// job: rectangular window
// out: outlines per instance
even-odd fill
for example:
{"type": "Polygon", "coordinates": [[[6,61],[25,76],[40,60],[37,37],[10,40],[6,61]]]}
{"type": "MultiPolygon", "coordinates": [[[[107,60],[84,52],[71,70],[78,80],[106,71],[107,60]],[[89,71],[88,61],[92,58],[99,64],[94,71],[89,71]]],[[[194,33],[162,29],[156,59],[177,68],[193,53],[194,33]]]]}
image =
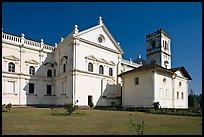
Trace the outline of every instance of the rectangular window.
{"type": "Polygon", "coordinates": [[[29,92],[30,94],[34,94],[34,83],[29,83],[29,92]]]}
{"type": "Polygon", "coordinates": [[[135,80],[135,85],[139,85],[139,77],[136,77],[135,80]]]}
{"type": "Polygon", "coordinates": [[[153,50],[156,46],[156,42],[154,41],[152,41],[152,48],[153,50]]]}
{"type": "Polygon", "coordinates": [[[177,99],[179,99],[179,92],[177,92],[177,99]]]}
{"type": "Polygon", "coordinates": [[[184,99],[184,93],[182,91],[181,95],[181,99],[184,99]]]}
{"type": "Polygon", "coordinates": [[[47,95],[51,95],[52,93],[52,85],[47,85],[47,95]]]}

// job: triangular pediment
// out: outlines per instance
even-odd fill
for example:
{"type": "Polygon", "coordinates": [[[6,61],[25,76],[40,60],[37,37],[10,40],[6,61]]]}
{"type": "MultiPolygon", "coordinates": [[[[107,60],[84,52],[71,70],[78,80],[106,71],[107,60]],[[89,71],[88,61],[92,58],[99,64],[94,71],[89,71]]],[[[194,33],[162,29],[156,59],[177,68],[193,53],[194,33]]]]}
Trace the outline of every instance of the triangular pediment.
{"type": "Polygon", "coordinates": [[[107,63],[111,64],[109,65],[117,65],[112,61],[111,61],[107,63]]]}
{"type": "Polygon", "coordinates": [[[102,58],[97,60],[102,63],[108,64],[108,62],[104,59],[102,58]]]}
{"type": "Polygon", "coordinates": [[[188,80],[192,80],[191,76],[189,74],[185,68],[183,67],[179,67],[175,68],[169,69],[177,75],[177,76],[184,77],[188,78],[188,80]]]}
{"type": "Polygon", "coordinates": [[[123,52],[121,48],[113,37],[104,24],[100,24],[100,25],[95,26],[86,30],[80,32],[74,35],[77,37],[83,40],[91,42],[91,43],[99,45],[99,47],[103,48],[110,49],[118,53],[122,54],[123,52]]]}
{"type": "Polygon", "coordinates": [[[10,56],[5,56],[2,58],[15,61],[19,61],[20,60],[16,57],[12,55],[10,56]]]}
{"type": "Polygon", "coordinates": [[[98,60],[92,55],[84,57],[87,59],[88,59],[96,61],[98,60]]]}
{"type": "Polygon", "coordinates": [[[178,75],[176,76],[184,77],[183,72],[182,74],[181,70],[177,70],[175,73],[178,75]]]}
{"type": "Polygon", "coordinates": [[[25,63],[34,64],[36,65],[39,64],[37,61],[33,60],[29,60],[25,61],[25,63]]]}

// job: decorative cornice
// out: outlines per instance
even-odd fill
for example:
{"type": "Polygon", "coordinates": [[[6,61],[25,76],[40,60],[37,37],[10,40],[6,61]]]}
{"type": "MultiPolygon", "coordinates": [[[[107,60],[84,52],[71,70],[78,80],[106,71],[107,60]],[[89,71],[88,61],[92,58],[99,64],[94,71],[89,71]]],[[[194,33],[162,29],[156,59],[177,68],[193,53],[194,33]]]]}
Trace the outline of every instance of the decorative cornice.
{"type": "Polygon", "coordinates": [[[19,61],[19,58],[16,57],[12,55],[10,56],[5,56],[2,58],[15,61],[19,61]]]}
{"type": "Polygon", "coordinates": [[[38,65],[39,63],[37,61],[33,60],[28,60],[24,62],[26,63],[38,65]]]}
{"type": "Polygon", "coordinates": [[[87,59],[97,61],[97,59],[92,55],[88,56],[86,56],[85,59],[87,59]]]}

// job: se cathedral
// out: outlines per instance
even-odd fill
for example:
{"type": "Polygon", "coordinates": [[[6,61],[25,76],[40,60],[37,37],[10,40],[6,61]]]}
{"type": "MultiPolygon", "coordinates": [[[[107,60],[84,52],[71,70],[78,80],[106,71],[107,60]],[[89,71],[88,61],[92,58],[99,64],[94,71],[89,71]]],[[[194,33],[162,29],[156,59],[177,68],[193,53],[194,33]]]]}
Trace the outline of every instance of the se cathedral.
{"type": "Polygon", "coordinates": [[[42,38],[40,42],[27,39],[24,34],[20,36],[13,35],[2,31],[2,104],[12,103],[14,105],[62,105],[71,102],[78,106],[88,106],[91,101],[96,106],[110,106],[115,103],[124,107],[149,107],[155,102],[159,102],[161,107],[168,108],[188,108],[188,80],[192,79],[184,67],[171,68],[171,37],[161,29],[153,33],[146,35],[146,61],[139,56],[134,60],[126,60],[122,58],[123,51],[119,43],[117,43],[103,22],[100,16],[97,25],[85,30],[79,32],[77,24],[75,26],[73,32],[64,39],[62,38],[60,43],[53,46],[45,44],[42,38]]]}

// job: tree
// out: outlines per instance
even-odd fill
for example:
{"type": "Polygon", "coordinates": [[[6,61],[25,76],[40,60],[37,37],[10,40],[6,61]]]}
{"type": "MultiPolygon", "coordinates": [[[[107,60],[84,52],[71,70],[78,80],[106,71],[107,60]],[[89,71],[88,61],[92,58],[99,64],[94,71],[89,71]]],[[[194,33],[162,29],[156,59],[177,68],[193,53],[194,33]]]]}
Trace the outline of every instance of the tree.
{"type": "Polygon", "coordinates": [[[191,107],[195,107],[196,101],[196,95],[194,94],[192,88],[188,97],[188,105],[191,107]]]}
{"type": "Polygon", "coordinates": [[[202,107],[202,94],[200,94],[199,97],[199,102],[197,102],[201,105],[199,106],[202,107]]]}

